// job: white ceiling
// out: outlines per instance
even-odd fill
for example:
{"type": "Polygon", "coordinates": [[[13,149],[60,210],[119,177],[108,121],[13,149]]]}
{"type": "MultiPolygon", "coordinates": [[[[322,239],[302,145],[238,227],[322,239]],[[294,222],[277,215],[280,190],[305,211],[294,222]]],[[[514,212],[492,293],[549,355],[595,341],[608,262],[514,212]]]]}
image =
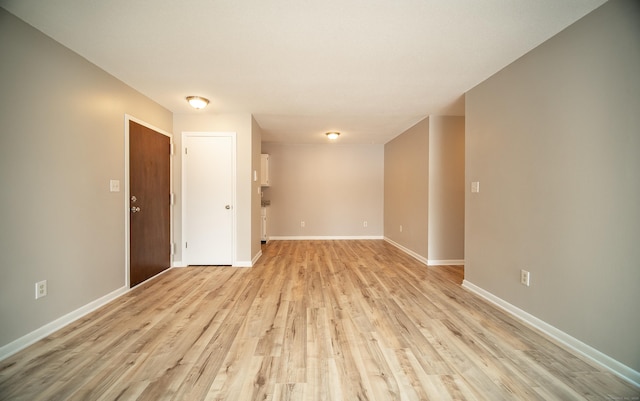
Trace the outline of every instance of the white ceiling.
{"type": "Polygon", "coordinates": [[[324,131],[341,130],[340,143],[385,143],[425,117],[431,115],[463,115],[465,92],[600,5],[603,0],[182,0],[0,0],[0,5],[176,114],[205,113],[252,113],[263,130],[263,140],[297,143],[325,142],[324,131]],[[198,111],[192,110],[185,100],[187,95],[201,95],[212,100],[208,108],[198,111]]]}

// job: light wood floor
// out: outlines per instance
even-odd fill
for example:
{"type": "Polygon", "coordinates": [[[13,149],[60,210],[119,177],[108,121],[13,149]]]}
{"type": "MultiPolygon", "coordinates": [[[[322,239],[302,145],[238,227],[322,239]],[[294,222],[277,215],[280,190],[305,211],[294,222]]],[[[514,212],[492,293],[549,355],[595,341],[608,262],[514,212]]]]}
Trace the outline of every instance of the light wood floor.
{"type": "Polygon", "coordinates": [[[461,288],[462,267],[427,267],[382,241],[274,241],[268,245],[255,268],[197,267],[174,269],[142,285],[103,308],[0,363],[0,399],[5,400],[384,400],[605,400],[638,399],[640,390],[583,360],[461,288]]]}

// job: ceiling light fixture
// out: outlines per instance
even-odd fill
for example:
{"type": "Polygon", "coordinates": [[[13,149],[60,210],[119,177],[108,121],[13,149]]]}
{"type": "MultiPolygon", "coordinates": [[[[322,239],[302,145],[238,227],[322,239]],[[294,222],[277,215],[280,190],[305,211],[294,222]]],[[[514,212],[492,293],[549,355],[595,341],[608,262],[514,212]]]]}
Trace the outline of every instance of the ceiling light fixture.
{"type": "Polygon", "coordinates": [[[185,98],[193,108],[198,109],[202,109],[208,105],[209,101],[209,100],[203,97],[197,96],[189,96],[185,98]]]}
{"type": "Polygon", "coordinates": [[[334,140],[338,138],[340,134],[339,132],[327,132],[326,135],[330,140],[334,140]]]}

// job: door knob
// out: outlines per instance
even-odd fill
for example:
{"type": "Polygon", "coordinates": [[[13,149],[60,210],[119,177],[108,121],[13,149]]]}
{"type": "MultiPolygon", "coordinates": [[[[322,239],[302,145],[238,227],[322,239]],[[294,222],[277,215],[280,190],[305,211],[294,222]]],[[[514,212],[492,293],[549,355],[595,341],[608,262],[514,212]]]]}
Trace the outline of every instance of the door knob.
{"type": "Polygon", "coordinates": [[[134,213],[138,212],[140,211],[140,207],[132,206],[131,208],[131,212],[134,213]]]}
{"type": "Polygon", "coordinates": [[[230,205],[226,205],[225,208],[226,210],[227,208],[227,210],[231,208],[231,206],[230,205]]]}
{"type": "Polygon", "coordinates": [[[131,202],[134,203],[138,200],[137,199],[136,196],[131,196],[131,202]]]}

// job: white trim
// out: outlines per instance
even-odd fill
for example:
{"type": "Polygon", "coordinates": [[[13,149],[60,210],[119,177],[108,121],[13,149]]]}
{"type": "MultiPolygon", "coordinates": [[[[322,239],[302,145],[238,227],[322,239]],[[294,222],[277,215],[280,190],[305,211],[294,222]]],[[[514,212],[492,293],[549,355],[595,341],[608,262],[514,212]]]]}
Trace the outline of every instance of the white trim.
{"type": "Polygon", "coordinates": [[[379,240],[384,238],[381,236],[270,236],[269,241],[276,240],[274,241],[281,240],[379,240]]]}
{"type": "MultiPolygon", "coordinates": [[[[168,137],[169,137],[171,146],[173,149],[173,138],[172,134],[125,113],[124,126],[125,124],[124,141],[124,171],[124,194],[125,242],[125,286],[130,287],[130,198],[130,171],[129,126],[129,122],[132,121],[168,137]]],[[[170,206],[170,241],[174,244],[173,225],[173,205],[170,206]]],[[[170,162],[170,193],[173,193],[173,154],[169,156],[170,162]]]]}
{"type": "MultiPolygon", "coordinates": [[[[234,261],[232,265],[230,266],[235,267],[253,267],[258,260],[262,255],[262,251],[260,250],[256,256],[250,261],[234,261]]],[[[175,267],[179,268],[187,266],[182,263],[182,261],[178,262],[174,262],[175,267]]]]}
{"type": "Polygon", "coordinates": [[[172,263],[172,267],[177,268],[186,267],[186,265],[181,261],[173,261],[172,263]]]}
{"type": "Polygon", "coordinates": [[[220,137],[228,137],[232,139],[232,233],[232,254],[231,261],[232,266],[247,267],[251,267],[251,262],[237,260],[237,165],[237,132],[209,132],[183,131],[181,134],[181,162],[182,210],[181,209],[182,223],[181,243],[180,245],[182,258],[184,259],[186,264],[188,264],[188,253],[185,244],[186,231],[188,222],[186,218],[187,193],[185,159],[184,155],[186,146],[186,137],[191,136],[220,137]]]}
{"type": "Polygon", "coordinates": [[[262,250],[259,250],[259,251],[254,257],[251,262],[251,266],[255,265],[257,262],[261,257],[263,253],[262,254],[262,250]]]}
{"type": "Polygon", "coordinates": [[[386,237],[380,236],[270,236],[268,240],[378,240],[382,239],[425,264],[429,266],[454,265],[464,265],[464,259],[456,260],[429,260],[407,248],[397,243],[386,237]]]}
{"type": "Polygon", "coordinates": [[[463,265],[465,264],[464,259],[454,260],[434,260],[428,259],[427,261],[427,265],[430,266],[434,266],[453,265],[463,265]]]}
{"type": "Polygon", "coordinates": [[[384,237],[385,241],[401,250],[426,265],[429,265],[428,262],[427,258],[424,257],[405,247],[388,238],[389,237],[384,237]]]}
{"type": "Polygon", "coordinates": [[[43,326],[23,336],[4,346],[0,347],[0,361],[9,357],[60,329],[90,313],[121,296],[125,294],[130,290],[126,285],[116,290],[81,307],[43,326]]]}
{"type": "Polygon", "coordinates": [[[640,387],[640,373],[564,332],[498,297],[466,280],[463,280],[462,287],[485,299],[495,305],[527,324],[540,331],[587,358],[609,370],[613,373],[635,385],[640,387]]]}

